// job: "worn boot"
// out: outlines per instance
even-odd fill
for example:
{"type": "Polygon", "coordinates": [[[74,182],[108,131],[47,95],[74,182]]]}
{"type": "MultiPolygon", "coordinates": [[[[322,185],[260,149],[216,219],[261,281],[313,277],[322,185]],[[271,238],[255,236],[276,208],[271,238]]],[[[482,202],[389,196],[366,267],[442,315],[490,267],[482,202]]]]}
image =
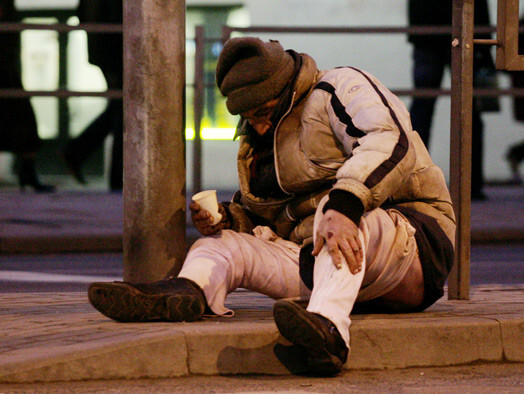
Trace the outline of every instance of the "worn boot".
{"type": "Polygon", "coordinates": [[[275,322],[282,336],[295,345],[298,345],[304,348],[307,354],[308,373],[321,376],[332,376],[339,373],[347,359],[348,349],[337,328],[330,320],[318,314],[310,312],[293,302],[283,300],[279,300],[274,304],[273,311],[275,322]]]}
{"type": "Polygon", "coordinates": [[[101,282],[93,283],[89,286],[88,293],[89,301],[96,309],[109,318],[122,322],[135,322],[168,321],[174,322],[185,321],[194,321],[200,319],[204,312],[206,305],[205,297],[201,288],[189,279],[181,278],[172,278],[151,283],[132,284],[125,282],[101,282]]]}

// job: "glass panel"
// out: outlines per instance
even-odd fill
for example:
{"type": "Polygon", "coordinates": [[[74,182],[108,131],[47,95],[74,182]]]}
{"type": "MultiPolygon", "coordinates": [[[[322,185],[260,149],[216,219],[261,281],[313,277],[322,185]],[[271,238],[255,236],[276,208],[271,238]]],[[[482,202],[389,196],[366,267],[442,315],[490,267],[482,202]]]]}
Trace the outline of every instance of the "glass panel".
{"type": "Polygon", "coordinates": [[[73,9],[77,7],[79,0],[25,0],[15,0],[15,4],[16,8],[20,10],[45,9],[73,9]]]}
{"type": "MultiPolygon", "coordinates": [[[[25,90],[56,90],[58,87],[58,64],[59,58],[58,39],[58,35],[55,31],[32,30],[24,30],[21,35],[21,47],[22,81],[25,90]]],[[[58,137],[58,100],[53,97],[34,97],[30,99],[38,122],[38,130],[40,137],[46,139],[58,137]]],[[[52,18],[25,18],[24,23],[56,23],[56,19],[52,18]]]]}
{"type": "Polygon", "coordinates": [[[187,129],[186,138],[191,139],[194,132],[193,106],[194,82],[194,61],[197,48],[194,41],[196,25],[201,25],[205,27],[206,40],[215,39],[215,41],[206,41],[204,52],[204,104],[203,118],[201,123],[202,139],[207,140],[232,140],[238,117],[229,114],[225,105],[225,101],[215,84],[215,74],[216,62],[222,48],[220,40],[222,25],[229,23],[233,23],[238,26],[247,26],[249,22],[249,15],[245,9],[239,9],[217,8],[187,10],[186,19],[186,81],[188,85],[186,89],[186,125],[187,129]]]}
{"type": "MultiPolygon", "coordinates": [[[[107,90],[107,85],[103,74],[99,67],[88,63],[87,36],[86,31],[74,31],[69,33],[68,42],[68,68],[67,72],[68,80],[68,88],[72,91],[95,91],[99,92],[107,90]]],[[[70,117],[69,124],[69,134],[72,138],[78,135],[107,107],[107,99],[100,97],[73,97],[68,100],[69,113],[70,117]]],[[[73,17],[69,19],[68,24],[77,26],[79,22],[77,17],[73,17]]]]}

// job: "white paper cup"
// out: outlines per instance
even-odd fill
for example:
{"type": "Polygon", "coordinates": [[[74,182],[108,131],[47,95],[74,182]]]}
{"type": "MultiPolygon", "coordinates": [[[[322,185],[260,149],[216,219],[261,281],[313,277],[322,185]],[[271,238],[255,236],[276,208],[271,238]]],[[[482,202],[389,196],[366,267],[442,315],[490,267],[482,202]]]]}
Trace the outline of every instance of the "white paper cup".
{"type": "Polygon", "coordinates": [[[222,215],[218,211],[219,207],[217,201],[216,190],[205,190],[193,195],[192,200],[198,204],[199,204],[201,208],[206,210],[210,212],[214,219],[213,225],[217,224],[222,219],[222,215]]]}

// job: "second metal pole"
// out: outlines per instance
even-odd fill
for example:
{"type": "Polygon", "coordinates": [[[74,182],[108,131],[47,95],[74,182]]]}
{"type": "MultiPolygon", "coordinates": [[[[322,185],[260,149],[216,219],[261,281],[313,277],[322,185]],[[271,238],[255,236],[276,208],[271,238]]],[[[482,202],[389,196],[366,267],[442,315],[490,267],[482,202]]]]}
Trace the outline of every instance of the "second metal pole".
{"type": "Polygon", "coordinates": [[[470,252],[471,192],[472,128],[473,80],[473,40],[474,18],[474,0],[453,0],[452,66],[451,95],[451,125],[450,158],[450,187],[457,220],[457,230],[455,242],[455,263],[448,281],[448,294],[450,299],[469,299],[470,273],[470,252]]]}

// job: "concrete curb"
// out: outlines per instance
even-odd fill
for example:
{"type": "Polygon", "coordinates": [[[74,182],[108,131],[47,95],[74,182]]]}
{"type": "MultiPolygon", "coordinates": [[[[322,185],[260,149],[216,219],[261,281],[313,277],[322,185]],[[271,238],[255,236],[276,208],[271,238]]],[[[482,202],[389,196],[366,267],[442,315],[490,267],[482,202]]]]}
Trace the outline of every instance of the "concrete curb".
{"type": "Polygon", "coordinates": [[[66,381],[73,380],[89,380],[131,378],[139,377],[156,378],[188,375],[186,361],[182,355],[186,355],[184,333],[176,333],[159,337],[153,334],[138,336],[134,338],[125,338],[91,341],[88,347],[81,344],[66,346],[60,349],[54,348],[39,348],[37,355],[33,352],[25,352],[6,362],[0,360],[0,382],[6,383],[66,381]]]}
{"type": "MultiPolygon", "coordinates": [[[[228,299],[237,314],[232,318],[208,318],[201,322],[191,323],[116,323],[97,313],[87,303],[84,293],[0,294],[2,320],[0,324],[6,343],[0,347],[0,383],[51,381],[177,377],[198,374],[208,375],[225,374],[265,374],[282,375],[299,372],[303,369],[301,353],[280,336],[272,319],[272,299],[250,292],[237,290],[228,299]]],[[[497,289],[489,288],[475,288],[472,292],[472,301],[452,301],[443,299],[423,313],[391,315],[353,315],[351,330],[352,349],[345,369],[385,369],[421,366],[443,366],[485,361],[501,361],[524,362],[524,287],[511,286],[497,289]]]]}
{"type": "MultiPolygon", "coordinates": [[[[223,332],[209,326],[176,330],[168,334],[149,334],[129,339],[93,341],[88,348],[81,345],[73,345],[60,349],[38,349],[45,352],[45,356],[29,352],[12,359],[0,362],[0,382],[7,383],[64,381],[73,380],[125,379],[178,377],[192,375],[245,374],[261,374],[282,375],[301,370],[300,360],[288,360],[287,369],[280,361],[276,354],[279,344],[282,353],[287,351],[288,359],[293,357],[293,348],[279,335],[273,323],[252,323],[223,332]]],[[[452,321],[445,323],[421,317],[418,322],[395,319],[388,322],[378,319],[355,321],[351,331],[353,346],[345,369],[386,369],[422,366],[446,366],[485,361],[491,362],[500,361],[524,362],[524,319],[514,320],[503,325],[495,320],[471,318],[459,323],[452,321]]]]}

